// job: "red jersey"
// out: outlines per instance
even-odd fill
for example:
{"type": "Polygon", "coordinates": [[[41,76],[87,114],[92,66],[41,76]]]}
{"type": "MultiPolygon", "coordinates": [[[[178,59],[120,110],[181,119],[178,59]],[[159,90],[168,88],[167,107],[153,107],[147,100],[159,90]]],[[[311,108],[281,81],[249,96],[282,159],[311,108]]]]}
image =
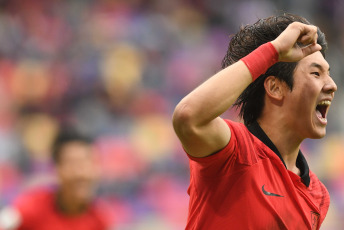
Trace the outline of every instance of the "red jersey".
{"type": "Polygon", "coordinates": [[[328,192],[325,187],[309,169],[306,161],[300,150],[296,164],[300,171],[300,177],[287,169],[281,156],[275,146],[256,122],[247,128],[243,124],[225,120],[231,131],[231,139],[227,146],[215,154],[202,158],[189,157],[190,169],[190,185],[188,191],[190,197],[188,221],[186,229],[198,230],[203,229],[208,230],[227,229],[246,230],[275,229],[282,230],[286,229],[293,230],[304,229],[318,230],[325,217],[328,210],[330,200],[328,192]]]}
{"type": "Polygon", "coordinates": [[[78,215],[72,216],[65,215],[58,210],[56,202],[56,195],[55,191],[47,189],[38,189],[30,192],[22,196],[14,203],[14,207],[19,211],[21,219],[21,223],[18,230],[104,230],[109,229],[109,222],[108,213],[99,206],[95,204],[90,206],[84,213],[78,215]]]}

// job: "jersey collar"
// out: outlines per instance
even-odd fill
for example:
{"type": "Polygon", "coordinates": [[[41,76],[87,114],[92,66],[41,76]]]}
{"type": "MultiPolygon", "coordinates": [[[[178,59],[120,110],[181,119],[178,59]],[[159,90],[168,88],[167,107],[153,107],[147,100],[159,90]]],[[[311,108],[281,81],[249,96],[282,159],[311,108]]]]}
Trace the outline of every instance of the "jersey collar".
{"type": "MultiPolygon", "coordinates": [[[[283,163],[286,168],[286,165],[281,155],[276,147],[270,139],[259,125],[257,121],[255,121],[247,127],[250,132],[260,140],[274,152],[280,159],[283,163]]],[[[308,164],[306,160],[301,151],[300,149],[299,151],[296,162],[296,166],[299,168],[300,172],[300,176],[302,180],[303,184],[304,184],[308,187],[310,183],[309,169],[308,164]]]]}

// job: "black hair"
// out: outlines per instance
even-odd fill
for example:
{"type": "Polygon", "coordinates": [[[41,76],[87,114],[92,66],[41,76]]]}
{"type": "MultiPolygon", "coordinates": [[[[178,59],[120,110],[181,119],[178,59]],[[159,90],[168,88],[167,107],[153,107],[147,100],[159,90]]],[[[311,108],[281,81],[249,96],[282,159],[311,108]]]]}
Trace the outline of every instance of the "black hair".
{"type": "MultiPolygon", "coordinates": [[[[289,14],[285,14],[269,17],[264,19],[260,19],[255,23],[251,25],[242,26],[239,31],[232,37],[226,54],[222,62],[222,69],[238,61],[264,43],[271,41],[278,37],[292,22],[299,22],[311,25],[305,18],[297,15],[289,14]]],[[[238,98],[233,106],[241,109],[239,114],[243,119],[246,126],[258,119],[264,107],[264,97],[265,95],[264,82],[267,76],[274,76],[286,83],[291,91],[293,88],[293,75],[297,62],[279,62],[269,68],[266,73],[262,75],[248,86],[238,98]]],[[[317,29],[318,37],[317,43],[322,47],[321,53],[325,58],[325,52],[327,48],[327,44],[324,33],[317,29]]]]}
{"type": "Polygon", "coordinates": [[[73,128],[61,128],[61,129],[54,141],[52,148],[52,158],[54,163],[58,165],[59,161],[61,155],[62,149],[65,145],[70,143],[73,142],[80,142],[85,144],[90,145],[94,142],[93,141],[91,137],[85,135],[73,128]]]}

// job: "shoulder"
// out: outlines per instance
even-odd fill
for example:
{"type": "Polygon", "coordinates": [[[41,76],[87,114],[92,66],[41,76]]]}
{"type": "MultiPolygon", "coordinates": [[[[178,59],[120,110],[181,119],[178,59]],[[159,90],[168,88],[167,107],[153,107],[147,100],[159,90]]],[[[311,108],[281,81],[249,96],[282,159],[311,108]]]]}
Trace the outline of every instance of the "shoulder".
{"type": "Polygon", "coordinates": [[[260,151],[261,146],[261,142],[253,135],[243,123],[237,122],[230,120],[224,119],[231,131],[231,138],[228,144],[224,150],[228,149],[227,152],[231,152],[233,159],[236,163],[241,164],[250,165],[256,163],[258,159],[257,155],[260,151]]]}
{"type": "Polygon", "coordinates": [[[308,189],[313,198],[317,204],[320,211],[320,222],[321,224],[324,220],[327,214],[329,208],[330,202],[330,196],[328,191],[325,186],[311,170],[310,171],[310,177],[311,181],[310,185],[308,189]]]}
{"type": "Polygon", "coordinates": [[[27,216],[33,216],[37,213],[38,215],[38,212],[42,211],[44,212],[46,206],[48,206],[53,202],[54,196],[54,192],[52,189],[46,188],[37,188],[30,190],[23,193],[16,198],[16,199],[13,203],[13,207],[17,209],[20,213],[22,215],[27,216]]]}
{"type": "Polygon", "coordinates": [[[102,226],[107,226],[105,227],[113,226],[115,215],[112,209],[108,203],[105,200],[101,199],[97,198],[99,199],[94,200],[91,205],[90,208],[91,213],[93,217],[99,221],[102,226]]]}
{"type": "Polygon", "coordinates": [[[328,193],[326,186],[321,182],[315,173],[310,170],[309,171],[309,176],[311,180],[310,186],[309,189],[316,194],[318,194],[327,195],[328,193]]]}
{"type": "Polygon", "coordinates": [[[309,188],[314,194],[314,195],[325,196],[329,196],[329,194],[326,187],[325,186],[319,179],[316,175],[317,174],[313,173],[310,169],[309,174],[311,182],[309,188]]]}
{"type": "Polygon", "coordinates": [[[238,139],[247,140],[253,140],[253,135],[247,128],[243,123],[232,121],[227,119],[223,119],[227,124],[229,127],[231,131],[232,135],[233,136],[238,139]]]}
{"type": "Polygon", "coordinates": [[[11,214],[15,216],[15,221],[12,217],[12,225],[17,226],[21,229],[25,229],[34,226],[41,221],[42,214],[48,214],[50,205],[53,201],[54,194],[52,190],[47,188],[34,188],[36,189],[31,189],[24,192],[18,196],[12,203],[9,208],[11,214]]]}
{"type": "Polygon", "coordinates": [[[248,129],[243,123],[236,122],[229,120],[225,120],[231,131],[231,141],[236,148],[237,151],[242,152],[246,152],[244,153],[250,152],[257,148],[257,146],[261,146],[262,144],[248,129]]]}
{"type": "Polygon", "coordinates": [[[308,189],[310,193],[313,197],[318,203],[319,204],[319,208],[324,211],[326,213],[329,207],[330,201],[330,196],[328,191],[326,187],[312,171],[310,169],[309,174],[310,172],[310,178],[311,182],[309,187],[308,189]]]}
{"type": "Polygon", "coordinates": [[[31,189],[27,191],[24,192],[18,196],[15,202],[15,204],[30,203],[34,203],[39,204],[40,201],[45,201],[53,199],[54,193],[55,193],[53,189],[47,188],[43,187],[45,188],[39,188],[31,189]]]}
{"type": "Polygon", "coordinates": [[[250,139],[251,134],[252,135],[247,128],[243,123],[237,122],[230,120],[226,119],[222,119],[225,121],[229,128],[231,132],[231,141],[233,138],[235,142],[238,142],[243,141],[247,139],[250,139]]]}
{"type": "Polygon", "coordinates": [[[244,124],[239,122],[234,121],[227,119],[223,119],[227,124],[230,128],[232,128],[236,130],[245,130],[246,128],[244,124]]]}

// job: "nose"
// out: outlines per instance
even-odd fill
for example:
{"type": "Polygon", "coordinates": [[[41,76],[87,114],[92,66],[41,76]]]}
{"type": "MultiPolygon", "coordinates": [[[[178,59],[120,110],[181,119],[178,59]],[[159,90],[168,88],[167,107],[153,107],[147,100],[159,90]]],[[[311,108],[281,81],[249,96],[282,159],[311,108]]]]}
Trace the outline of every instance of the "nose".
{"type": "Polygon", "coordinates": [[[328,76],[327,80],[323,88],[323,89],[326,93],[331,94],[335,92],[336,90],[337,92],[337,86],[333,79],[329,76],[328,76]]]}

